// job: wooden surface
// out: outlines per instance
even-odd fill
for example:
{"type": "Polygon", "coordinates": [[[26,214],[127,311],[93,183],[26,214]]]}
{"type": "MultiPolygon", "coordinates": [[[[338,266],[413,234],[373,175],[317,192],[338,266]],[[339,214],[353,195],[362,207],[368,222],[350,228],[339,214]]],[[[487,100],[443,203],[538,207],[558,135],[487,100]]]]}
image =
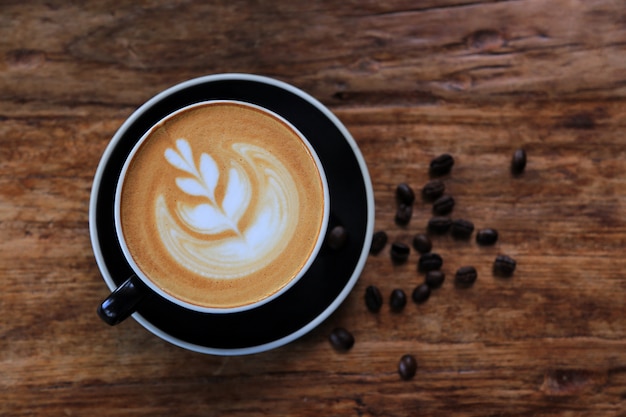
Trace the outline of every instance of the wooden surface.
{"type": "Polygon", "coordinates": [[[289,415],[308,416],[626,416],[626,215],[626,7],[623,0],[482,0],[247,2],[233,0],[213,2],[153,1],[1,1],[0,5],[0,416],[83,416],[100,415],[219,416],[289,415]],[[419,190],[426,181],[428,160],[447,151],[458,161],[445,184],[458,203],[453,216],[470,218],[478,227],[495,226],[502,237],[495,248],[482,248],[445,237],[434,240],[435,248],[444,258],[447,280],[424,305],[409,304],[401,314],[390,313],[387,298],[394,287],[410,292],[423,278],[415,272],[416,253],[406,265],[393,266],[386,251],[369,259],[355,290],[333,316],[305,337],[274,351],[246,357],[212,357],[186,351],[157,339],[132,320],[110,329],[95,316],[96,305],[108,293],[94,261],[88,234],[88,205],[91,183],[99,158],[117,128],[132,111],[159,91],[188,78],[219,72],[247,72],[272,76],[302,88],[330,107],[352,132],[370,168],[375,192],[377,230],[386,230],[392,240],[409,240],[430,218],[429,206],[418,200],[411,225],[403,229],[394,224],[394,187],[405,180],[419,190]],[[357,341],[349,353],[336,353],[327,342],[328,333],[338,325],[352,331],[357,341]],[[497,253],[506,253],[519,261],[513,279],[494,279],[489,266],[497,253]],[[455,289],[450,278],[457,266],[475,264],[480,277],[472,289],[455,289]],[[378,315],[367,312],[363,300],[364,289],[372,283],[381,287],[386,304],[378,315]],[[507,171],[513,150],[522,146],[529,153],[525,175],[515,179],[507,171]],[[397,362],[407,352],[418,358],[416,378],[402,382],[397,373],[397,362]]]}

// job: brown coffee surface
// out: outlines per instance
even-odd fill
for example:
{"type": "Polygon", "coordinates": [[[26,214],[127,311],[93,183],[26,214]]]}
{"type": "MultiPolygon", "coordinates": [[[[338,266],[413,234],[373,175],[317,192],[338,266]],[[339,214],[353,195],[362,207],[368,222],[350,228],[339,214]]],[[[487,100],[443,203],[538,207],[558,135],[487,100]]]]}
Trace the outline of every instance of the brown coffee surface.
{"type": "Polygon", "coordinates": [[[274,294],[290,282],[299,272],[314,250],[323,222],[324,190],[320,174],[309,149],[293,129],[275,116],[256,108],[236,103],[213,102],[193,107],[170,117],[153,128],[131,159],[123,183],[120,198],[120,219],[123,236],[131,256],[141,271],[157,286],[175,298],[201,307],[230,308],[251,304],[274,294]]]}

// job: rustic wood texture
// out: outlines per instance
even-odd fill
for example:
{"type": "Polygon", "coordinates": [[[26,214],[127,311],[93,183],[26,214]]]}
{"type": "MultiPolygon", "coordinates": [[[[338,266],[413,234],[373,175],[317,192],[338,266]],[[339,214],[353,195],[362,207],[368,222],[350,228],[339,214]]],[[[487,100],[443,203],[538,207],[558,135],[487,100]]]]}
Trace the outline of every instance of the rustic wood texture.
{"type": "Polygon", "coordinates": [[[243,1],[4,1],[0,7],[0,416],[172,415],[423,416],[626,416],[626,75],[626,7],[623,0],[483,0],[247,2],[243,1]],[[386,251],[370,258],[355,289],[338,311],[308,336],[274,351],[245,357],[213,357],[185,351],[155,337],[131,320],[111,329],[96,318],[95,306],[108,293],[93,259],[88,230],[88,205],[91,183],[99,158],[115,131],[134,109],[159,91],[185,79],[218,72],[248,72],[272,76],[303,88],[329,106],[348,127],[362,150],[372,176],[376,202],[376,230],[387,230],[391,240],[409,240],[430,218],[429,206],[417,199],[412,222],[404,229],[394,224],[394,187],[405,180],[418,191],[428,178],[427,167],[430,158],[449,151],[457,162],[445,185],[458,202],[453,215],[500,230],[500,242],[490,249],[444,237],[434,239],[435,250],[444,256],[447,280],[422,306],[409,302],[403,313],[390,313],[387,298],[394,287],[410,292],[423,278],[415,272],[416,254],[405,265],[393,266],[386,251]],[[336,325],[350,329],[357,341],[344,355],[333,351],[326,337],[336,325]],[[489,267],[498,252],[517,258],[519,268],[511,279],[494,278],[489,267]],[[471,289],[456,289],[450,280],[457,266],[475,264],[480,277],[471,289]],[[362,293],[370,283],[381,287],[386,304],[378,315],[367,312],[362,293]],[[416,378],[402,382],[397,373],[397,361],[407,352],[419,360],[416,378]],[[528,151],[527,171],[519,178],[509,175],[511,153],[520,146],[528,151]]]}

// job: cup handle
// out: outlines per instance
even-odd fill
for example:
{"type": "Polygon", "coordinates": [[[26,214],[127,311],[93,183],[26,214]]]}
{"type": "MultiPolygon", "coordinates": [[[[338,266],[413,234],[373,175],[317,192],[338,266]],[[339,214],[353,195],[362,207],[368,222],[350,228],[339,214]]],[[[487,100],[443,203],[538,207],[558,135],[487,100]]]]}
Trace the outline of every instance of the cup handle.
{"type": "Polygon", "coordinates": [[[132,275],[109,295],[101,304],[97,310],[98,315],[103,321],[112,326],[117,324],[123,321],[135,312],[139,305],[148,294],[148,289],[136,275],[132,275]]]}

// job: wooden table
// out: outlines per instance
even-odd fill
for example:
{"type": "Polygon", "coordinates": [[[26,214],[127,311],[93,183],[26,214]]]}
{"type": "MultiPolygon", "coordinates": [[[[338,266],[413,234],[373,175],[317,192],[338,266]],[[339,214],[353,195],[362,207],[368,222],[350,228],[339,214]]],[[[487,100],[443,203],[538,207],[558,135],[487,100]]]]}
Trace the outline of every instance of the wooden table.
{"type": "Polygon", "coordinates": [[[481,0],[249,2],[136,1],[2,2],[0,16],[0,416],[161,415],[165,416],[340,415],[375,416],[626,416],[626,31],[626,6],[623,0],[481,0]],[[388,296],[395,287],[410,293],[424,278],[416,272],[417,255],[414,251],[405,265],[393,265],[386,251],[370,257],[355,289],[334,315],[307,336],[274,351],[244,357],[218,357],[189,352],[156,338],[132,320],[111,329],[97,318],[94,308],[108,292],[95,264],[89,238],[88,211],[91,182],[100,157],[112,135],[133,110],[161,90],[189,78],[219,72],[246,72],[272,76],[302,88],[331,108],[353,134],[369,166],[376,196],[376,230],[386,230],[391,241],[409,241],[431,218],[430,206],[418,198],[408,227],[395,225],[395,185],[407,181],[418,192],[428,179],[427,164],[436,155],[449,151],[457,161],[445,184],[458,203],[452,215],[500,230],[500,239],[494,248],[434,236],[434,248],[444,257],[445,283],[421,306],[410,301],[401,313],[389,312],[388,296]],[[338,325],[351,331],[357,342],[347,354],[334,351],[328,341],[329,332],[338,325]],[[490,264],[499,252],[516,258],[518,269],[510,280],[493,277],[490,264]],[[452,278],[457,266],[475,264],[479,277],[473,288],[455,289],[452,278]],[[368,313],[362,297],[368,284],[380,287],[386,303],[378,314],[368,313]],[[403,382],[396,372],[399,358],[412,353],[419,363],[415,378],[403,382]],[[510,155],[519,147],[528,152],[527,171],[518,178],[509,174],[510,155]]]}

